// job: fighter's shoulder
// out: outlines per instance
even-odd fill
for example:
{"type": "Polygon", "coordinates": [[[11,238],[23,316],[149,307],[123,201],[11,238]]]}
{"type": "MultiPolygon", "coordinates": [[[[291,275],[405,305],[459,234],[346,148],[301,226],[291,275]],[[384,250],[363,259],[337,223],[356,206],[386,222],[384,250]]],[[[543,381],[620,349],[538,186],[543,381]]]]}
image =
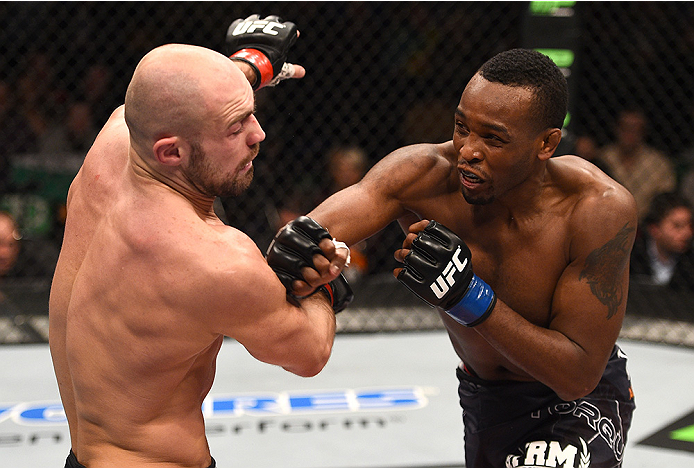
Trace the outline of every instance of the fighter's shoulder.
{"type": "Polygon", "coordinates": [[[106,169],[111,168],[119,170],[124,166],[128,158],[129,140],[129,134],[124,117],[124,106],[120,106],[111,115],[98,134],[92,146],[85,157],[85,166],[89,168],[93,166],[95,170],[102,172],[106,169]]]}
{"type": "Polygon", "coordinates": [[[625,229],[630,232],[635,232],[637,221],[636,201],[629,191],[590,162],[577,156],[562,156],[554,159],[560,166],[561,178],[566,180],[567,194],[575,196],[575,202],[570,218],[571,222],[581,230],[592,234],[596,237],[613,237],[617,231],[621,232],[625,229]]]}
{"type": "MultiPolygon", "coordinates": [[[[201,284],[210,285],[206,290],[211,301],[221,307],[220,311],[226,311],[230,302],[237,304],[237,310],[241,309],[242,305],[257,304],[277,298],[276,294],[283,289],[276,275],[268,265],[263,254],[255,242],[251,238],[241,231],[229,226],[214,226],[207,229],[207,241],[198,250],[196,256],[197,261],[202,263],[197,272],[197,277],[201,284]]],[[[255,313],[259,312],[256,308],[255,313]]]]}
{"type": "Polygon", "coordinates": [[[550,159],[553,164],[553,171],[562,185],[569,191],[577,192],[581,199],[589,201],[596,199],[601,201],[627,205],[635,203],[633,197],[627,189],[606,174],[595,165],[581,157],[568,155],[550,159]]]}
{"type": "Polygon", "coordinates": [[[253,271],[261,264],[267,266],[262,253],[255,242],[247,235],[241,231],[235,228],[221,224],[214,225],[206,227],[209,250],[207,252],[210,261],[216,269],[222,268],[218,271],[227,271],[229,268],[237,273],[241,271],[253,271]]]}
{"type": "Polygon", "coordinates": [[[111,197],[121,181],[119,175],[127,163],[129,147],[129,133],[124,118],[123,105],[113,112],[111,116],[102,128],[86,155],[82,165],[70,188],[68,200],[72,199],[84,179],[88,184],[92,184],[89,196],[96,200],[101,200],[100,196],[111,197]]]}
{"type": "Polygon", "coordinates": [[[125,121],[125,106],[121,105],[113,111],[109,118],[106,122],[97,136],[97,141],[100,137],[106,139],[116,139],[126,143],[129,139],[128,130],[125,121]]]}
{"type": "Polygon", "coordinates": [[[405,146],[395,150],[384,157],[382,162],[397,162],[399,163],[406,162],[410,164],[422,165],[430,167],[436,164],[455,164],[457,161],[452,141],[436,144],[432,143],[422,143],[405,146]]]}
{"type": "Polygon", "coordinates": [[[228,295],[230,290],[229,286],[257,278],[256,272],[267,265],[261,252],[252,239],[237,229],[222,225],[210,225],[195,215],[171,205],[159,212],[158,216],[152,221],[151,210],[144,212],[134,210],[126,203],[122,203],[114,210],[121,237],[128,246],[130,250],[137,253],[139,257],[154,264],[167,265],[171,275],[189,282],[224,289],[228,295]]]}

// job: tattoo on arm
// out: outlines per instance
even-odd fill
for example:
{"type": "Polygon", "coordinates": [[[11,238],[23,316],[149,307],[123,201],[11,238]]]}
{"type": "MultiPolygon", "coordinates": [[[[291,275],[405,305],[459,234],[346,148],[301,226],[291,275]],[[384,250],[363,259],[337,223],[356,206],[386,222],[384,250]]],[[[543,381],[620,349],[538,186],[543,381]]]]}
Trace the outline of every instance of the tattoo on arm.
{"type": "Polygon", "coordinates": [[[626,224],[615,237],[604,245],[591,252],[586,259],[585,266],[579,276],[579,280],[585,278],[590,287],[592,292],[598,299],[602,303],[608,307],[608,320],[616,314],[624,298],[624,292],[621,283],[622,273],[627,264],[629,253],[628,249],[630,233],[635,230],[626,224]]]}

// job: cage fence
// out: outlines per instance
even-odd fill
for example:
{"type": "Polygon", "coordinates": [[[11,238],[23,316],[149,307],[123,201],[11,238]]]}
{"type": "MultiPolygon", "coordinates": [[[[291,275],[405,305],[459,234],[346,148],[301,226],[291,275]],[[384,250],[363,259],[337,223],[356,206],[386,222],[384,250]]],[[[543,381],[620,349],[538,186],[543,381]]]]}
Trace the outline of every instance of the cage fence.
{"type": "MultiPolygon", "coordinates": [[[[224,52],[225,31],[232,20],[252,14],[276,14],[297,24],[301,34],[288,59],[307,68],[306,77],[257,94],[257,116],[267,135],[255,164],[255,181],[247,192],[236,198],[219,200],[218,211],[227,223],[246,232],[264,252],[286,212],[305,213],[331,193],[329,157],[336,149],[359,148],[368,168],[392,150],[411,143],[447,141],[452,135],[454,110],[466,82],[486,59],[507,48],[527,47],[569,51],[552,57],[563,61],[570,82],[571,114],[560,153],[575,153],[577,138],[588,134],[600,148],[615,140],[615,122],[620,109],[640,107],[650,123],[646,141],[672,161],[679,182],[694,164],[690,149],[694,143],[694,3],[680,2],[0,2],[0,209],[13,213],[23,234],[19,259],[11,273],[0,279],[0,343],[45,342],[48,335],[48,294],[62,236],[67,189],[93,139],[113,109],[123,102],[126,86],[139,59],[154,46],[173,42],[200,45],[224,52]]],[[[353,279],[356,302],[338,317],[338,333],[351,333],[442,329],[437,312],[424,305],[392,277],[393,253],[404,237],[395,223],[362,244],[363,272],[353,279]]],[[[694,313],[691,286],[675,293],[665,288],[632,284],[622,337],[694,346],[694,313]]]]}

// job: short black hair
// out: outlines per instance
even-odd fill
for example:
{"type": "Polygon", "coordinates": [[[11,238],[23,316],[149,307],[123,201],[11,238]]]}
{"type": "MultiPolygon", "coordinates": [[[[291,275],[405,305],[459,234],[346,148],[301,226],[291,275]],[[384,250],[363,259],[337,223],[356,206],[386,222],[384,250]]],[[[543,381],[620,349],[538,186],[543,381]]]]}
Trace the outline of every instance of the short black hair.
{"type": "Polygon", "coordinates": [[[688,200],[678,193],[676,192],[668,192],[664,193],[660,193],[652,198],[648,211],[644,219],[644,225],[656,225],[669,215],[672,210],[678,208],[682,207],[692,211],[692,207],[688,200]]]}
{"type": "Polygon", "coordinates": [[[562,128],[568,109],[568,85],[565,77],[557,65],[547,56],[534,50],[517,48],[505,51],[496,55],[483,64],[477,72],[487,81],[500,83],[507,86],[528,88],[534,92],[536,105],[532,116],[542,128],[562,128]]]}

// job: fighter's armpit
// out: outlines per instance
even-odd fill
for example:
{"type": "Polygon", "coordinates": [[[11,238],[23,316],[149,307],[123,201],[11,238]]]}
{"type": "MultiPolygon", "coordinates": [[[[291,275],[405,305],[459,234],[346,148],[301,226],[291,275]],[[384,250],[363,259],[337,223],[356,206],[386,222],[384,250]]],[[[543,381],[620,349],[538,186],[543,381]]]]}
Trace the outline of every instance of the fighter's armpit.
{"type": "Polygon", "coordinates": [[[584,279],[589,284],[591,291],[598,299],[602,303],[608,307],[607,319],[612,318],[617,312],[619,307],[624,299],[624,293],[621,280],[624,270],[627,266],[630,253],[630,238],[634,228],[629,227],[627,222],[620,230],[615,237],[602,246],[591,252],[586,258],[585,265],[579,276],[579,280],[584,279]]]}

